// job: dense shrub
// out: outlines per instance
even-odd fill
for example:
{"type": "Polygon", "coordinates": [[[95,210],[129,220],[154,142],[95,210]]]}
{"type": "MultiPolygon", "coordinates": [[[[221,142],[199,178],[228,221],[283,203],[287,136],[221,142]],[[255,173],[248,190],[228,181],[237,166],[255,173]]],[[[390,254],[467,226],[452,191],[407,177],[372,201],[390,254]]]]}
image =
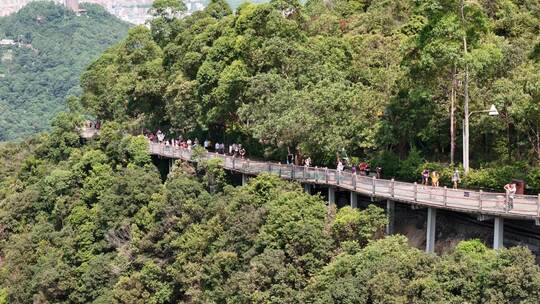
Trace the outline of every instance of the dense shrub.
{"type": "Polygon", "coordinates": [[[384,150],[371,159],[371,164],[373,168],[380,167],[382,168],[382,177],[388,179],[397,177],[400,167],[400,163],[399,156],[393,152],[388,150],[384,150]]]}
{"type": "Polygon", "coordinates": [[[494,191],[503,191],[503,186],[514,179],[526,179],[527,175],[527,166],[522,163],[517,163],[514,165],[509,165],[499,166],[477,169],[471,169],[468,175],[462,179],[462,183],[463,187],[471,188],[478,189],[476,188],[494,191]]]}
{"type": "Polygon", "coordinates": [[[424,162],[419,150],[413,148],[409,153],[406,159],[405,159],[399,163],[399,169],[396,178],[400,180],[412,182],[420,179],[420,174],[421,170],[420,169],[424,162]]]}

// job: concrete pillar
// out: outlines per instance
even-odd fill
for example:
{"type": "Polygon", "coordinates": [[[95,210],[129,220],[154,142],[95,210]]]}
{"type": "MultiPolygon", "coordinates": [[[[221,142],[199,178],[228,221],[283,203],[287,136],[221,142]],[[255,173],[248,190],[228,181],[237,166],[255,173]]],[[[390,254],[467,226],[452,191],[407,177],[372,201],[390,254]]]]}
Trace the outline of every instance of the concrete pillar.
{"type": "Polygon", "coordinates": [[[331,187],[328,187],[328,201],[329,205],[335,205],[336,203],[336,197],[335,188],[331,187]]]}
{"type": "Polygon", "coordinates": [[[358,208],[358,196],[356,192],[352,191],[350,193],[350,206],[353,208],[358,208]]]}
{"type": "Polygon", "coordinates": [[[391,200],[387,200],[387,207],[386,211],[387,211],[388,224],[386,228],[386,233],[387,235],[391,235],[395,233],[395,202],[391,200]]]}
{"type": "Polygon", "coordinates": [[[501,217],[495,217],[494,220],[494,233],[493,248],[496,249],[502,249],[504,246],[503,242],[504,236],[504,225],[503,218],[501,217]]]}
{"type": "Polygon", "coordinates": [[[427,220],[426,251],[426,252],[431,253],[435,252],[434,251],[435,246],[436,224],[436,209],[428,206],[427,220]]]}
{"type": "Polygon", "coordinates": [[[311,194],[311,185],[309,184],[304,184],[304,190],[306,193],[311,194]]]}
{"type": "Polygon", "coordinates": [[[248,176],[246,174],[242,174],[242,186],[243,186],[247,185],[248,181],[248,176]]]}

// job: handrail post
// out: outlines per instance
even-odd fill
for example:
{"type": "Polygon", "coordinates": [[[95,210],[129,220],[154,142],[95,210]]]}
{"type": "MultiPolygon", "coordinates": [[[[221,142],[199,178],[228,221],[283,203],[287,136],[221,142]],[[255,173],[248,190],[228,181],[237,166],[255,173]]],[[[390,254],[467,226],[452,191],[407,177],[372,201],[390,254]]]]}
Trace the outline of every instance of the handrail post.
{"type": "Polygon", "coordinates": [[[291,180],[294,180],[295,178],[295,165],[292,165],[291,176],[291,180]]]}
{"type": "Polygon", "coordinates": [[[417,182],[414,182],[414,202],[417,202],[417,193],[418,187],[417,182]]]}
{"type": "Polygon", "coordinates": [[[373,176],[372,181],[372,196],[375,196],[376,190],[376,178],[377,177],[373,176]]]}
{"type": "Polygon", "coordinates": [[[249,159],[245,160],[245,171],[248,172],[249,172],[249,159]]]}
{"type": "Polygon", "coordinates": [[[537,201],[537,217],[540,217],[540,194],[538,194],[537,201]]]}
{"type": "Polygon", "coordinates": [[[353,189],[356,190],[357,190],[357,176],[355,173],[353,176],[353,189]]]}
{"type": "Polygon", "coordinates": [[[341,171],[337,171],[337,185],[341,184],[340,183],[341,177],[341,171]]]}
{"type": "Polygon", "coordinates": [[[395,181],[393,177],[391,180],[391,197],[393,198],[395,195],[395,181]]]}
{"type": "Polygon", "coordinates": [[[232,168],[234,171],[235,167],[236,159],[234,156],[232,159],[232,168]]]}
{"type": "Polygon", "coordinates": [[[280,164],[279,169],[279,174],[278,172],[280,178],[282,175],[282,167],[280,164]]]}
{"type": "Polygon", "coordinates": [[[271,173],[272,171],[272,165],[269,161],[268,166],[268,172],[271,173]]]}
{"type": "Polygon", "coordinates": [[[479,193],[479,210],[482,211],[483,207],[482,194],[483,196],[483,190],[480,190],[479,193]]]}
{"type": "Polygon", "coordinates": [[[328,168],[325,168],[325,181],[327,185],[329,180],[328,173],[328,168]]]}
{"type": "Polygon", "coordinates": [[[505,202],[504,209],[505,213],[508,213],[509,211],[509,201],[510,197],[508,193],[506,193],[505,198],[505,202]]]}
{"type": "Polygon", "coordinates": [[[447,190],[448,192],[447,186],[444,186],[444,191],[443,198],[444,206],[447,206],[447,201],[448,199],[447,194],[447,190]]]}

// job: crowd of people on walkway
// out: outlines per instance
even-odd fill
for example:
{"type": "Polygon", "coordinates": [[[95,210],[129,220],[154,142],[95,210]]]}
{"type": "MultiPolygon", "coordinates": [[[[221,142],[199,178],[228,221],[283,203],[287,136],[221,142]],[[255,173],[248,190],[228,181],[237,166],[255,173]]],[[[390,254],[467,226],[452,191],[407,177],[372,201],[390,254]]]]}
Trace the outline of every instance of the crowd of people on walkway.
{"type": "Polygon", "coordinates": [[[94,129],[99,130],[101,127],[101,122],[98,120],[94,121],[90,120],[86,120],[88,121],[85,121],[85,125],[84,126],[88,129],[94,129]]]}
{"type": "MultiPolygon", "coordinates": [[[[191,150],[200,145],[198,138],[191,139],[189,138],[185,139],[181,136],[170,138],[166,138],[166,136],[161,130],[157,130],[155,133],[147,131],[143,133],[151,142],[158,143],[167,147],[191,150]]],[[[377,166],[373,175],[369,162],[365,161],[355,164],[349,164],[348,158],[342,158],[337,155],[336,169],[339,177],[344,172],[355,174],[362,176],[371,176],[380,179],[382,176],[382,168],[377,166]]],[[[212,151],[219,154],[228,155],[241,158],[245,158],[247,154],[246,150],[240,143],[233,143],[227,146],[222,142],[218,142],[212,143],[209,139],[205,139],[202,144],[203,148],[208,151],[212,151]]],[[[432,171],[426,168],[421,173],[421,185],[424,187],[429,186],[436,187],[440,187],[440,173],[435,170],[432,171]]],[[[516,193],[516,185],[513,181],[503,186],[506,194],[507,210],[513,209],[513,203],[516,193]]],[[[451,178],[453,189],[457,189],[461,181],[459,170],[455,169],[452,174],[451,178]]],[[[286,160],[286,165],[293,165],[298,161],[297,156],[292,153],[289,148],[286,160]]],[[[307,156],[300,163],[307,169],[312,166],[312,161],[311,157],[307,156]]],[[[95,122],[87,122],[85,127],[99,129],[100,125],[99,121],[95,122]]]]}
{"type": "MultiPolygon", "coordinates": [[[[431,171],[430,170],[426,168],[421,173],[421,182],[422,186],[429,186],[431,179],[431,186],[434,187],[439,187],[440,185],[440,174],[439,172],[435,170],[431,171]]],[[[457,189],[459,184],[461,181],[459,171],[458,169],[455,169],[452,174],[452,178],[451,179],[453,187],[453,189],[457,189]]]]}
{"type": "MultiPolygon", "coordinates": [[[[166,147],[177,149],[185,149],[189,151],[193,150],[196,147],[201,145],[198,138],[194,138],[193,140],[189,138],[185,139],[182,135],[178,136],[178,137],[166,138],[166,136],[162,131],[158,129],[155,133],[150,131],[146,130],[142,133],[148,138],[149,141],[160,144],[166,147]]],[[[240,144],[235,143],[228,145],[228,150],[223,142],[218,142],[212,143],[209,139],[205,139],[202,144],[203,148],[208,151],[212,151],[219,154],[226,154],[228,151],[228,155],[235,157],[246,158],[247,153],[244,147],[240,144]]]]}
{"type": "MultiPolygon", "coordinates": [[[[184,139],[182,135],[177,137],[167,138],[164,132],[158,129],[155,133],[144,129],[143,133],[150,141],[170,148],[191,150],[200,145],[198,138],[190,139],[191,138],[184,139]]],[[[375,173],[373,176],[370,165],[366,160],[357,164],[350,164],[348,156],[342,157],[337,153],[336,170],[339,176],[346,171],[353,174],[363,176],[372,176],[378,179],[382,178],[382,168],[379,166],[375,168],[375,173]]],[[[227,154],[234,157],[246,158],[247,153],[245,148],[240,143],[233,143],[227,146],[222,142],[218,142],[212,143],[209,139],[205,139],[201,145],[205,150],[214,152],[223,155],[227,154]]],[[[423,187],[427,186],[440,187],[440,173],[435,170],[432,171],[426,168],[421,173],[421,183],[423,187]]],[[[512,210],[515,196],[517,192],[516,182],[512,181],[505,185],[504,189],[506,196],[506,210],[512,210]]],[[[459,170],[455,169],[452,174],[451,178],[453,189],[457,189],[461,180],[459,170]]],[[[93,121],[87,120],[84,126],[89,129],[94,129],[98,130],[102,127],[99,120],[93,121]]],[[[292,153],[289,148],[286,160],[286,165],[293,165],[298,161],[297,156],[292,153]]],[[[301,162],[306,169],[312,166],[312,161],[311,157],[307,156],[301,162]]]]}
{"type": "Polygon", "coordinates": [[[337,171],[340,172],[348,171],[353,174],[363,176],[370,176],[374,177],[378,179],[382,178],[382,167],[379,166],[375,168],[374,176],[372,173],[370,165],[368,162],[361,162],[358,164],[350,164],[349,166],[347,160],[338,159],[336,167],[337,171]]]}

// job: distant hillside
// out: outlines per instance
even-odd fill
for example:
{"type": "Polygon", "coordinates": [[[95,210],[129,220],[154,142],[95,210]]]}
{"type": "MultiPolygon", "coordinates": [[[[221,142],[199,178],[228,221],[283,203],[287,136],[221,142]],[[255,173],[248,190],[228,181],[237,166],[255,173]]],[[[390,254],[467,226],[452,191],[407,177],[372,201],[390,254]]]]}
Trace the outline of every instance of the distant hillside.
{"type": "Polygon", "coordinates": [[[98,5],[88,4],[81,5],[89,12],[84,16],[78,16],[61,6],[48,2],[35,2],[28,5],[17,13],[0,19],[0,40],[4,39],[0,46],[0,141],[15,139],[42,131],[48,127],[50,119],[58,112],[66,108],[66,97],[81,92],[78,84],[80,75],[84,68],[108,47],[126,36],[129,25],[113,16],[98,5]]]}

